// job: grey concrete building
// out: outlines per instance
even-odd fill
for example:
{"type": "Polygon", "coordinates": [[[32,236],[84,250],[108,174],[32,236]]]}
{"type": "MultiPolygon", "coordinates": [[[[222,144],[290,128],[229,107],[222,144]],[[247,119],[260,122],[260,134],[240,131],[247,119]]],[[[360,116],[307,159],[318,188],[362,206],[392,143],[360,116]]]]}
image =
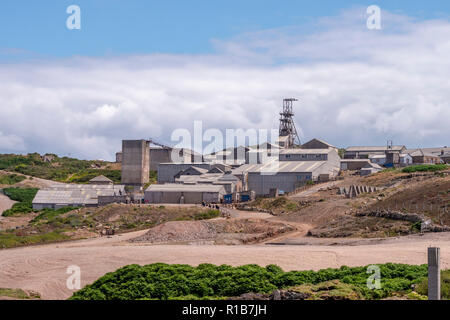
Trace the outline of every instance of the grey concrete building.
{"type": "Polygon", "coordinates": [[[149,148],[150,170],[153,171],[157,171],[159,163],[188,163],[203,162],[203,156],[195,151],[185,148],[158,147],[153,147],[153,146],[149,148]]]}
{"type": "Polygon", "coordinates": [[[121,180],[122,184],[137,186],[141,186],[149,182],[150,167],[149,166],[149,142],[145,140],[122,140],[122,173],[121,180]]]}
{"type": "Polygon", "coordinates": [[[203,202],[210,203],[220,203],[223,199],[223,197],[226,193],[225,188],[221,185],[206,185],[198,184],[194,185],[178,184],[160,184],[156,185],[150,185],[146,190],[144,199],[146,203],[162,203],[185,204],[199,204],[203,202]]]}
{"type": "Polygon", "coordinates": [[[342,159],[340,160],[341,166],[341,170],[359,170],[371,162],[370,161],[369,159],[342,159]]]}
{"type": "Polygon", "coordinates": [[[389,146],[354,146],[346,148],[344,155],[344,159],[368,159],[370,155],[385,155],[387,151],[395,152],[398,153],[402,153],[406,150],[406,146],[389,146]]]}
{"type": "Polygon", "coordinates": [[[33,209],[37,210],[41,210],[45,208],[56,209],[69,206],[75,207],[92,206],[99,206],[99,197],[105,196],[106,197],[110,197],[110,202],[121,202],[117,200],[125,195],[125,190],[123,185],[96,185],[88,184],[90,185],[72,184],[61,184],[39,190],[32,202],[33,209]]]}
{"type": "Polygon", "coordinates": [[[301,145],[301,148],[304,149],[326,149],[330,148],[335,149],[338,153],[338,148],[322,140],[315,138],[313,138],[313,139],[301,145]]]}
{"type": "Polygon", "coordinates": [[[167,183],[171,183],[175,182],[175,177],[183,171],[193,166],[199,168],[209,170],[212,168],[213,164],[209,163],[199,162],[195,162],[193,163],[160,163],[158,166],[158,183],[160,184],[167,183]]]}
{"type": "Polygon", "coordinates": [[[333,178],[338,175],[340,168],[339,163],[335,163],[328,161],[286,161],[278,162],[274,162],[256,166],[248,171],[248,189],[256,192],[256,195],[268,195],[271,189],[277,189],[284,192],[291,192],[304,185],[309,181],[325,181],[333,178]]]}

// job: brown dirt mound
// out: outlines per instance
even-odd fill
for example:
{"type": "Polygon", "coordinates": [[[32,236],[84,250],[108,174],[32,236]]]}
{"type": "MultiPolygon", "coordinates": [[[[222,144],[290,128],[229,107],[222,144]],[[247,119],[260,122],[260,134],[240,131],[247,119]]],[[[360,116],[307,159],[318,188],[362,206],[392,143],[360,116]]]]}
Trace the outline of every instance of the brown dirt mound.
{"type": "Polygon", "coordinates": [[[129,241],[134,242],[165,243],[200,243],[206,241],[215,244],[236,244],[253,243],[287,232],[296,230],[292,226],[281,223],[258,219],[240,219],[238,220],[191,221],[178,221],[168,222],[150,229],[147,233],[129,241]]]}

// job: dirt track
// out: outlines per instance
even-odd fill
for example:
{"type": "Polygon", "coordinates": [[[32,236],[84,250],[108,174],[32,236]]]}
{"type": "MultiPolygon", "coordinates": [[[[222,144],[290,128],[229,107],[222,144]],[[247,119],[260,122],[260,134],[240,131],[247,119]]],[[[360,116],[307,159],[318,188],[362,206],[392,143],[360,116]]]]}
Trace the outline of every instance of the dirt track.
{"type": "Polygon", "coordinates": [[[318,245],[251,245],[235,246],[193,245],[156,245],[134,244],[123,241],[144,234],[146,230],[109,238],[100,238],[49,245],[0,250],[0,287],[29,289],[39,292],[44,299],[65,299],[71,295],[71,291],[66,288],[66,270],[69,265],[78,265],[81,269],[82,286],[91,283],[104,274],[127,264],[147,264],[156,262],[196,264],[205,263],[238,265],[254,263],[264,266],[268,264],[277,264],[285,270],[299,270],[312,269],[316,270],[329,267],[339,267],[343,265],[354,266],[390,262],[417,264],[425,264],[427,246],[436,245],[441,246],[442,268],[450,268],[450,234],[431,234],[420,237],[407,237],[391,240],[373,245],[334,246],[318,245]]]}

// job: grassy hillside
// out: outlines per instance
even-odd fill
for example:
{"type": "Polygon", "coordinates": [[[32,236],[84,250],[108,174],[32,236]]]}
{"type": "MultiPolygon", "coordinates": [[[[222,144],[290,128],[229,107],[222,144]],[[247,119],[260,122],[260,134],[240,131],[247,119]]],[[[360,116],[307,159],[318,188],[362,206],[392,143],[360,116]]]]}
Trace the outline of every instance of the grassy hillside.
{"type": "Polygon", "coordinates": [[[299,292],[310,292],[309,299],[319,299],[323,298],[323,291],[334,290],[335,298],[344,299],[379,299],[391,296],[395,293],[407,294],[412,292],[412,285],[421,283],[427,275],[427,265],[417,266],[387,263],[379,266],[381,274],[381,288],[372,290],[367,287],[368,267],[348,267],[344,266],[338,269],[326,269],[318,271],[295,271],[285,272],[276,265],[270,265],[264,268],[257,265],[247,265],[236,267],[225,265],[218,266],[210,264],[200,264],[197,268],[187,265],[156,263],[144,266],[132,265],[123,267],[114,272],[108,273],[93,283],[75,293],[70,299],[77,300],[144,299],[200,299],[204,298],[215,299],[237,296],[246,293],[260,293],[269,294],[277,289],[290,289],[299,292]],[[331,281],[335,281],[328,284],[324,290],[324,284],[331,281]],[[322,292],[319,296],[318,291],[322,292]]]}
{"type": "Polygon", "coordinates": [[[39,154],[35,153],[26,155],[0,154],[0,169],[50,180],[63,182],[86,183],[91,179],[99,175],[104,175],[115,182],[119,184],[121,174],[120,170],[114,170],[111,163],[101,161],[81,160],[65,157],[59,157],[53,154],[54,158],[51,162],[44,162],[39,154]]]}

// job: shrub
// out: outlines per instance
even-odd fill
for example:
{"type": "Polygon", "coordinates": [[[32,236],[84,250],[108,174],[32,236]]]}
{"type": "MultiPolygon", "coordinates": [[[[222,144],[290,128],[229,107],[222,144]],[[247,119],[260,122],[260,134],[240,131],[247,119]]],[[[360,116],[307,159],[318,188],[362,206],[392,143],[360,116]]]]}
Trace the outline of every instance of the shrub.
{"type": "Polygon", "coordinates": [[[188,296],[199,298],[211,297],[218,298],[238,295],[250,292],[269,293],[278,288],[284,288],[306,284],[317,284],[333,280],[339,280],[343,283],[351,285],[358,293],[366,298],[375,299],[386,297],[394,292],[405,291],[411,291],[412,284],[417,283],[427,274],[427,265],[414,266],[391,263],[380,265],[382,289],[376,290],[367,289],[367,267],[348,267],[344,266],[338,269],[326,269],[318,271],[295,271],[285,272],[276,265],[270,265],[264,268],[257,265],[247,265],[236,267],[225,265],[218,266],[210,264],[200,264],[197,268],[187,265],[157,263],[144,266],[132,265],[123,267],[114,272],[108,273],[93,283],[74,293],[71,299],[80,300],[100,299],[104,300],[117,299],[171,299],[188,296]]]}
{"type": "Polygon", "coordinates": [[[7,216],[11,216],[24,213],[28,213],[33,211],[32,206],[32,202],[38,190],[37,188],[5,188],[3,190],[4,194],[8,196],[11,200],[19,201],[13,205],[11,209],[5,210],[2,215],[6,217],[7,216]]]}
{"type": "Polygon", "coordinates": [[[4,184],[11,185],[21,182],[21,181],[26,180],[26,177],[22,175],[12,174],[8,174],[4,175],[1,175],[0,178],[0,184],[4,184]]]}
{"type": "Polygon", "coordinates": [[[406,167],[401,170],[405,173],[420,172],[432,171],[431,172],[446,170],[448,167],[448,165],[444,164],[433,164],[429,165],[417,165],[406,167]]]}

